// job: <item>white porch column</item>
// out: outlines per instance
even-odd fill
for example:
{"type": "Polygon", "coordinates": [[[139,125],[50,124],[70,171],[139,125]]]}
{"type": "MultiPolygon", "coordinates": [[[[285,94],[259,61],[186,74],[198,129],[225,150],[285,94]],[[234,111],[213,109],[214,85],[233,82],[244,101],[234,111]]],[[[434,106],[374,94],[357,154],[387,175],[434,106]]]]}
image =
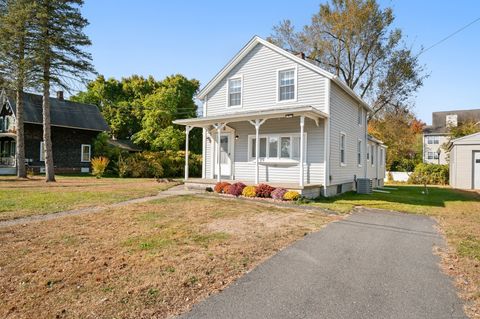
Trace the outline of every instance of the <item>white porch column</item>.
{"type": "Polygon", "coordinates": [[[256,131],[255,148],[255,175],[255,184],[259,184],[259,154],[260,148],[259,133],[259,129],[261,125],[265,122],[265,119],[261,120],[259,119],[254,120],[256,121],[248,121],[254,126],[255,126],[256,131]]]}
{"type": "Polygon", "coordinates": [[[188,164],[189,158],[189,133],[193,127],[188,125],[185,128],[186,139],[185,152],[185,181],[188,179],[189,175],[189,162],[188,164]]]}
{"type": "Polygon", "coordinates": [[[300,169],[299,186],[302,187],[304,186],[304,127],[305,117],[301,115],[300,120],[300,169]]]}
{"type": "Polygon", "coordinates": [[[217,131],[217,159],[216,159],[218,167],[217,182],[220,182],[221,180],[221,149],[220,145],[221,141],[221,130],[225,127],[225,123],[218,123],[214,125],[214,127],[217,131]]]}

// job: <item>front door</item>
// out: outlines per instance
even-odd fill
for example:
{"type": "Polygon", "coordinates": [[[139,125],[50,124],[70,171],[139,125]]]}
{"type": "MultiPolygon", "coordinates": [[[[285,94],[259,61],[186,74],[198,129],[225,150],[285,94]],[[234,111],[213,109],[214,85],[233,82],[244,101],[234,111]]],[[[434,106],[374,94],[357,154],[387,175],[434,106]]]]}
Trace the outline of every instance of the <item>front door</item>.
{"type": "MultiPolygon", "coordinates": [[[[222,133],[220,137],[220,164],[221,176],[230,178],[231,174],[232,146],[233,146],[232,135],[231,133],[222,133]]],[[[215,146],[214,153],[214,159],[216,164],[215,167],[215,173],[218,177],[218,164],[217,149],[215,146]]]]}
{"type": "Polygon", "coordinates": [[[473,168],[474,172],[473,177],[473,188],[476,189],[480,189],[480,151],[479,153],[478,151],[473,153],[473,168]]]}

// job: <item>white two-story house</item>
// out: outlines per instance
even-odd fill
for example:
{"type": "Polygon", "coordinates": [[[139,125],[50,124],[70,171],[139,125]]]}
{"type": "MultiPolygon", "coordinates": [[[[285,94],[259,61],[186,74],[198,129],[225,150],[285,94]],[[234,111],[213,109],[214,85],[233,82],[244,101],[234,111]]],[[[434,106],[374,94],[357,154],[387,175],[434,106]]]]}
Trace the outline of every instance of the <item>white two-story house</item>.
{"type": "Polygon", "coordinates": [[[298,190],[306,197],[329,196],[354,189],[356,179],[369,176],[367,165],[374,159],[374,166],[384,169],[385,153],[383,143],[374,141],[375,146],[368,147],[367,122],[368,105],[334,75],[307,61],[303,55],[294,55],[258,37],[254,37],[232,59],[196,96],[203,102],[202,117],[174,121],[175,125],[186,125],[188,151],[188,133],[193,126],[203,128],[203,166],[201,179],[188,178],[188,160],[185,177],[187,186],[212,185],[219,180],[240,181],[250,185],[264,183],[298,190]]]}
{"type": "Polygon", "coordinates": [[[469,121],[480,122],[480,109],[473,109],[469,110],[458,110],[435,112],[432,113],[432,125],[426,126],[423,132],[423,160],[425,163],[440,164],[448,164],[448,152],[445,146],[450,140],[449,128],[458,126],[465,122],[469,121]]]}

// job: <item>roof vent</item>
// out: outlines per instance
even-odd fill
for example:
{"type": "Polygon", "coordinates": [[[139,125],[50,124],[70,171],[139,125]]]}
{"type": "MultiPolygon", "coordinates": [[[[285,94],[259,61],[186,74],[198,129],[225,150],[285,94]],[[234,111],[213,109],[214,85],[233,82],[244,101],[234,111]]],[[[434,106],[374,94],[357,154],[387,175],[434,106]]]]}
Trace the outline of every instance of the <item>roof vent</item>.
{"type": "Polygon", "coordinates": [[[57,99],[61,101],[65,100],[64,99],[64,92],[62,91],[57,91],[57,99]]]}

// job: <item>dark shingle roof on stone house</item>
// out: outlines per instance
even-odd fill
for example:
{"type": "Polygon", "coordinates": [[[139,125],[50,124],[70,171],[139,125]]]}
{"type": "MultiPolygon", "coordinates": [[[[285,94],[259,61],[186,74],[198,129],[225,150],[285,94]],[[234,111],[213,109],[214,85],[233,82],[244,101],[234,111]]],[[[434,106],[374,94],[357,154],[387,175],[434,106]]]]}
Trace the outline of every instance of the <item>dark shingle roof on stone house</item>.
{"type": "MultiPolygon", "coordinates": [[[[50,97],[51,115],[51,125],[54,126],[81,129],[101,132],[110,130],[106,122],[97,106],[50,97]]],[[[34,124],[42,124],[42,96],[29,93],[24,93],[24,122],[34,124]]],[[[16,110],[15,95],[6,93],[6,98],[16,115],[16,110]]]]}
{"type": "Polygon", "coordinates": [[[463,122],[472,120],[476,121],[480,121],[480,109],[472,109],[470,110],[458,110],[435,112],[432,113],[432,125],[429,125],[424,128],[424,134],[448,134],[447,121],[447,115],[457,115],[457,121],[459,124],[463,122]]]}

